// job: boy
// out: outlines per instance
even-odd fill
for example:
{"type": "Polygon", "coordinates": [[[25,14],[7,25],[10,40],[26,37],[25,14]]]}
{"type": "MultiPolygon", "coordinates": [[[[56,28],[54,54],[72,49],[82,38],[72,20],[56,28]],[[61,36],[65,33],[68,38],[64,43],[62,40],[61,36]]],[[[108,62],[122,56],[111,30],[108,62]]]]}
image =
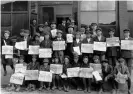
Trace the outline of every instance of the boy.
{"type": "MultiPolygon", "coordinates": [[[[54,55],[55,57],[59,57],[59,61],[62,65],[63,63],[64,55],[64,51],[62,50],[58,51],[54,51],[54,55]]],[[[62,31],[58,30],[57,33],[57,39],[56,37],[55,41],[65,41],[62,37],[62,31]]]]}
{"type": "MultiPolygon", "coordinates": [[[[103,79],[103,83],[106,82],[107,82],[111,85],[113,89],[112,92],[114,92],[115,87],[114,86],[114,80],[113,71],[113,67],[112,66],[108,64],[108,59],[107,61],[106,59],[102,61],[102,66],[103,64],[102,69],[103,79]]],[[[115,93],[113,93],[113,94],[114,94],[115,93]]]]}
{"type": "MultiPolygon", "coordinates": [[[[129,70],[127,66],[124,64],[126,63],[124,59],[122,58],[120,58],[119,61],[119,65],[114,68],[114,75],[116,79],[118,73],[119,71],[121,75],[122,74],[127,82],[128,86],[128,94],[131,94],[131,90],[130,92],[131,86],[131,82],[129,70]]],[[[119,83],[115,81],[117,92],[118,94],[119,90],[118,89],[118,85],[119,83]]]]}
{"type": "Polygon", "coordinates": [[[51,25],[51,27],[50,38],[53,40],[56,38],[57,34],[56,22],[52,22],[51,25]]]}
{"type": "MultiPolygon", "coordinates": [[[[118,55],[119,47],[108,47],[107,50],[107,56],[109,60],[109,64],[113,66],[115,66],[116,65],[117,57],[119,54],[118,55]]],[[[115,32],[115,29],[111,28],[109,30],[109,38],[112,38],[116,36],[114,36],[115,32]]]]}
{"type": "MultiPolygon", "coordinates": [[[[70,59],[69,61],[69,56],[65,56],[64,60],[63,69],[63,75],[64,73],[67,77],[67,68],[71,68],[70,59]]],[[[70,91],[69,90],[70,79],[68,78],[62,78],[63,85],[65,93],[66,92],[70,91]]]]}
{"type": "MultiPolygon", "coordinates": [[[[74,53],[74,57],[72,65],[72,68],[77,67],[81,67],[81,62],[79,62],[79,57],[77,53],[75,51],[74,53]]],[[[81,82],[80,84],[81,80],[79,77],[75,77],[71,79],[74,84],[76,85],[76,89],[79,90],[81,90],[81,86],[80,88],[81,82]]]]}
{"type": "MultiPolygon", "coordinates": [[[[86,31],[86,38],[81,42],[84,44],[93,44],[94,42],[93,38],[92,37],[92,32],[88,31],[87,33],[86,31]]],[[[85,54],[87,53],[83,53],[83,56],[88,56],[88,57],[90,61],[91,63],[92,61],[92,59],[93,55],[94,54],[90,53],[85,54]]]]}
{"type": "MultiPolygon", "coordinates": [[[[94,83],[96,86],[96,90],[98,90],[98,94],[101,94],[103,90],[102,89],[103,81],[96,81],[96,79],[94,79],[94,83]]],[[[100,61],[99,56],[95,55],[93,58],[94,64],[101,64],[100,61]]],[[[96,71],[100,71],[99,72],[102,77],[102,68],[96,71]]],[[[95,71],[95,68],[94,69],[95,71]]]]}
{"type": "MultiPolygon", "coordinates": [[[[106,40],[107,39],[103,36],[102,29],[101,28],[97,28],[96,31],[97,35],[94,39],[94,41],[99,42],[105,42],[106,40]]],[[[100,60],[104,60],[105,58],[105,52],[97,51],[95,51],[94,54],[99,56],[100,58],[100,60]]]]}
{"type": "MultiPolygon", "coordinates": [[[[6,55],[2,55],[2,61],[4,72],[4,76],[8,75],[7,74],[6,66],[8,63],[13,71],[14,69],[12,62],[12,59],[10,58],[6,58],[6,55]]],[[[14,44],[13,43],[10,38],[10,33],[7,29],[5,32],[4,30],[4,36],[1,41],[1,45],[3,46],[10,45],[10,46],[14,44]]]]}
{"type": "MultiPolygon", "coordinates": [[[[52,78],[52,82],[53,86],[52,85],[52,90],[55,90],[56,87],[60,90],[61,90],[61,78],[59,74],[53,74],[52,78]],[[57,81],[57,82],[56,83],[56,81],[57,81]],[[57,85],[58,86],[56,86],[56,85],[57,85]]],[[[54,59],[54,64],[60,64],[62,63],[59,63],[59,59],[60,58],[56,57],[54,59]]]]}
{"type": "MultiPolygon", "coordinates": [[[[37,56],[36,55],[32,55],[32,62],[30,62],[27,66],[27,70],[39,70],[39,62],[37,62],[37,56]]],[[[37,81],[26,81],[28,82],[28,86],[26,90],[31,90],[32,91],[33,90],[34,91],[36,87],[37,81]]]]}
{"type": "MultiPolygon", "coordinates": [[[[133,63],[133,50],[121,50],[121,57],[123,57],[126,61],[127,65],[129,69],[130,75],[131,73],[131,71],[133,63]]],[[[126,30],[123,30],[124,35],[124,39],[121,40],[132,40],[133,42],[133,38],[130,37],[130,30],[128,29],[124,29],[126,30]]]]}
{"type": "MultiPolygon", "coordinates": [[[[82,78],[83,82],[84,90],[85,94],[86,92],[91,93],[91,80],[93,79],[89,78],[82,78]]],[[[83,59],[83,65],[82,63],[81,68],[91,68],[92,72],[93,70],[94,69],[90,66],[88,57],[86,56],[84,56],[83,59]]]]}
{"type": "MultiPolygon", "coordinates": [[[[49,59],[43,59],[43,65],[40,66],[40,71],[48,71],[49,73],[50,69],[50,66],[48,65],[49,61],[49,59]]],[[[45,82],[40,82],[40,89],[39,87],[40,92],[44,87],[45,89],[47,84],[47,90],[50,90],[50,84],[52,83],[48,82],[47,83],[45,82]]]]}
{"type": "Polygon", "coordinates": [[[41,34],[37,33],[33,36],[33,40],[31,41],[31,45],[36,45],[36,46],[40,45],[40,35],[41,34]]]}

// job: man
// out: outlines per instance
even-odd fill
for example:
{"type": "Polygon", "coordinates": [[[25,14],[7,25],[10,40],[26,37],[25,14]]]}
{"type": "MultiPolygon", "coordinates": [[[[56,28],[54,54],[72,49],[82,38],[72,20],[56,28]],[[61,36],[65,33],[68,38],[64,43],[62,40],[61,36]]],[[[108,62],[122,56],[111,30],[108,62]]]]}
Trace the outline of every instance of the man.
{"type": "MultiPolygon", "coordinates": [[[[133,50],[121,50],[121,55],[126,61],[127,65],[129,69],[130,75],[131,73],[131,71],[133,63],[133,50]]],[[[124,29],[126,30],[123,30],[124,35],[124,39],[121,40],[133,40],[133,38],[130,37],[130,30],[128,29],[124,29]]]]}
{"type": "Polygon", "coordinates": [[[78,28],[75,24],[75,21],[73,20],[71,20],[71,25],[73,28],[75,33],[76,31],[77,33],[78,28]]]}

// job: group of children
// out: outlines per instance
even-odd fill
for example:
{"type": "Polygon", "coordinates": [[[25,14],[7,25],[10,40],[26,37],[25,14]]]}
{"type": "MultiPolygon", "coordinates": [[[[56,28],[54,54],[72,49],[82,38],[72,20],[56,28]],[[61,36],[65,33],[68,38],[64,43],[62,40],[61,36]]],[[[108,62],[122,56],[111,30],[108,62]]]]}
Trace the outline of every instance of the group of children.
{"type": "MultiPolygon", "coordinates": [[[[3,54],[2,57],[2,62],[4,70],[4,75],[7,75],[6,68],[7,63],[10,63],[12,69],[14,69],[15,64],[20,63],[25,65],[23,66],[27,66],[27,70],[35,70],[46,71],[50,71],[50,64],[59,64],[63,65],[63,73],[67,75],[67,68],[72,68],[76,67],[85,68],[90,68],[94,69],[90,66],[90,63],[96,63],[101,64],[101,68],[102,72],[100,74],[103,79],[100,81],[96,81],[94,77],[92,78],[83,78],[79,77],[67,78],[63,78],[58,74],[53,74],[52,77],[52,83],[48,82],[30,81],[24,81],[23,85],[26,86],[26,90],[34,90],[38,87],[40,91],[41,90],[45,88],[48,90],[57,88],[61,91],[63,86],[64,91],[68,92],[69,91],[69,87],[73,87],[73,86],[78,90],[82,90],[82,89],[86,92],[91,92],[92,87],[91,86],[93,82],[94,84],[96,91],[97,89],[99,94],[103,91],[103,86],[105,82],[109,82],[113,89],[113,94],[114,94],[115,90],[118,90],[118,85],[119,83],[114,79],[118,76],[117,75],[119,72],[124,75],[128,85],[128,93],[131,94],[130,92],[131,84],[131,79],[130,79],[132,64],[133,53],[132,51],[122,50],[118,47],[108,47],[106,52],[96,51],[95,50],[93,54],[91,53],[83,53],[79,55],[75,52],[74,51],[73,47],[79,46],[81,49],[81,44],[92,44],[95,42],[93,41],[100,42],[106,42],[106,38],[103,36],[101,28],[95,28],[96,24],[92,24],[93,30],[88,30],[88,29],[84,32],[76,31],[75,33],[74,28],[71,24],[68,26],[67,33],[62,32],[62,31],[57,29],[56,27],[56,23],[52,22],[54,23],[51,23],[51,30],[57,30],[56,35],[57,36],[52,36],[52,33],[47,31],[48,32],[43,32],[43,27],[42,25],[38,27],[39,31],[40,32],[36,32],[36,34],[32,34],[35,36],[30,36],[30,31],[28,30],[21,30],[19,39],[17,37],[17,42],[23,41],[27,41],[27,49],[23,50],[19,50],[15,48],[14,48],[16,53],[17,51],[18,56],[16,55],[13,56],[13,59],[7,59],[3,54]],[[28,46],[31,45],[39,45],[41,49],[42,48],[51,48],[51,50],[53,46],[52,41],[66,41],[66,48],[65,50],[55,51],[52,52],[52,58],[45,58],[43,59],[38,57],[38,55],[28,55],[28,46]],[[73,34],[73,42],[69,44],[66,40],[66,34],[73,34]],[[45,38],[41,41],[40,42],[40,37],[44,36],[43,37],[45,38]]],[[[2,45],[13,45],[9,37],[10,33],[9,31],[5,31],[4,33],[4,37],[2,40],[2,45]]],[[[130,30],[125,28],[124,33],[124,40],[133,40],[130,36],[130,30]]],[[[111,28],[110,30],[109,28],[109,38],[113,38],[115,33],[115,30],[111,28]]],[[[11,90],[17,89],[15,91],[19,91],[21,87],[20,85],[15,86],[17,85],[12,84],[11,90]]]]}

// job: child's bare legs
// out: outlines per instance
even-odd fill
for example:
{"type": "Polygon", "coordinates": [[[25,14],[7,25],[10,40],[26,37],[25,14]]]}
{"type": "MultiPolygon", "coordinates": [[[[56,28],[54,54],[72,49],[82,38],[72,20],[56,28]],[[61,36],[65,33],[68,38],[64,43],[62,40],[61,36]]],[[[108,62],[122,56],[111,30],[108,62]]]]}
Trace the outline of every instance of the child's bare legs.
{"type": "Polygon", "coordinates": [[[40,82],[40,86],[39,90],[41,91],[43,88],[43,82],[40,82]]]}
{"type": "Polygon", "coordinates": [[[60,91],[61,89],[61,80],[59,76],[60,75],[56,75],[56,79],[57,79],[58,86],[57,86],[60,91]]]}
{"type": "Polygon", "coordinates": [[[52,83],[53,87],[52,85],[52,89],[53,91],[56,87],[55,86],[55,81],[56,77],[55,79],[55,74],[53,74],[52,79],[52,83]]]}
{"type": "Polygon", "coordinates": [[[18,91],[16,92],[20,91],[21,87],[20,85],[17,85],[16,91],[18,91]]]}
{"type": "Polygon", "coordinates": [[[93,79],[89,78],[88,79],[87,78],[88,82],[87,88],[88,87],[87,89],[90,94],[91,92],[91,80],[93,79]]]}
{"type": "Polygon", "coordinates": [[[84,90],[85,94],[87,91],[86,79],[87,78],[82,78],[83,80],[84,90]]]}
{"type": "Polygon", "coordinates": [[[50,90],[50,87],[51,83],[49,82],[47,82],[48,85],[47,90],[50,90]]]}
{"type": "Polygon", "coordinates": [[[11,84],[11,88],[8,90],[15,90],[15,85],[13,84],[11,84]]]}

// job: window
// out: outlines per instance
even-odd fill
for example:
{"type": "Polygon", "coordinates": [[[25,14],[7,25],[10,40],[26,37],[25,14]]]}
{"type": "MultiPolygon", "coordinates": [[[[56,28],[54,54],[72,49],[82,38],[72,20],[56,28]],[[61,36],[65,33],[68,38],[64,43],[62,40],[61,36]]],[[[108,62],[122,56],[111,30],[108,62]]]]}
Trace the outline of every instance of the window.
{"type": "Polygon", "coordinates": [[[13,2],[13,11],[27,11],[28,9],[28,2],[26,1],[15,1],[17,2],[13,2]]]}
{"type": "Polygon", "coordinates": [[[90,25],[90,23],[94,23],[95,22],[99,24],[100,25],[115,25],[116,23],[116,13],[115,9],[116,11],[115,1],[81,1],[81,5],[80,9],[81,13],[81,24],[85,24],[90,25]]]}
{"type": "Polygon", "coordinates": [[[132,10],[133,12],[133,1],[127,1],[127,10],[132,10]]]}
{"type": "Polygon", "coordinates": [[[1,11],[11,11],[11,3],[5,3],[7,4],[2,4],[1,7],[1,11]]]}

